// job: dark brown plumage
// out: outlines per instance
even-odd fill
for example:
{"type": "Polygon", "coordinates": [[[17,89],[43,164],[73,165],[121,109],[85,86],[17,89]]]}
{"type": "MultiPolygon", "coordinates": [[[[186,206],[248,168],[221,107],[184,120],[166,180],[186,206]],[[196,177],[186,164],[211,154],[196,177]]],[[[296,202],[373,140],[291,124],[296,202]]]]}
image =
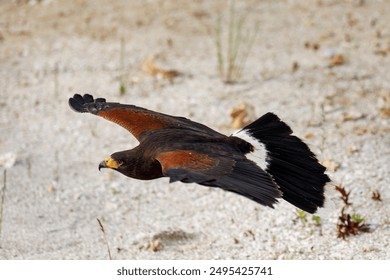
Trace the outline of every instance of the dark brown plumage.
{"type": "Polygon", "coordinates": [[[319,164],[313,153],[309,149],[299,138],[291,135],[291,129],[274,114],[268,113],[251,124],[231,136],[225,136],[206,126],[182,117],[177,117],[155,112],[132,105],[106,102],[103,98],[94,99],[91,95],[87,94],[83,96],[77,94],[68,100],[70,107],[77,112],[89,112],[121,125],[134,135],[140,143],[133,149],[114,153],[99,165],[99,168],[111,168],[129,177],[144,180],[148,180],[164,177],[169,177],[171,182],[178,181],[186,183],[196,183],[207,186],[216,187],[242,195],[264,205],[272,207],[280,197],[308,212],[313,213],[324,204],[324,185],[330,181],[328,176],[324,174],[325,168],[319,164]]]}

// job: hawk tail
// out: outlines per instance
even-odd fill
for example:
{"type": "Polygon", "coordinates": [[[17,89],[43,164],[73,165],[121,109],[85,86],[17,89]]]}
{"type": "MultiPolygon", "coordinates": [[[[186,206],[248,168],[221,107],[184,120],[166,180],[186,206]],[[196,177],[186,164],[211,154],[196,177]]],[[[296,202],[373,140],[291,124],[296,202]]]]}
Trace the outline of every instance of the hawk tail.
{"type": "Polygon", "coordinates": [[[315,156],[304,142],[297,137],[292,135],[292,130],[287,124],[283,122],[273,113],[267,113],[255,121],[233,135],[243,139],[252,144],[254,150],[246,154],[247,158],[253,161],[269,174],[270,174],[282,193],[282,198],[297,207],[307,212],[312,213],[316,212],[318,207],[323,207],[325,202],[324,189],[326,183],[330,182],[330,178],[324,173],[326,168],[320,164],[315,156]]]}

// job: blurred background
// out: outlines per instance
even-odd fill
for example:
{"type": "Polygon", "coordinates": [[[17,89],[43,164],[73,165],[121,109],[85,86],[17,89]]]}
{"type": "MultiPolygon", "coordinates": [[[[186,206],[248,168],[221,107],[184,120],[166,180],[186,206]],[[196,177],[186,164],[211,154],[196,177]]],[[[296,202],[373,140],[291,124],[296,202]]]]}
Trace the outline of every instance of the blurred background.
{"type": "Polygon", "coordinates": [[[287,0],[215,1],[204,0],[184,1],[119,1],[2,0],[0,4],[0,238],[0,259],[108,259],[107,246],[113,259],[389,259],[390,226],[389,204],[390,118],[390,1],[336,0],[291,1],[287,0]],[[350,191],[348,213],[362,218],[362,223],[370,224],[371,232],[340,238],[339,226],[343,203],[332,186],[329,195],[332,206],[324,217],[312,219],[282,201],[274,211],[234,194],[194,185],[169,184],[167,178],[146,182],[131,180],[111,171],[97,172],[98,163],[109,154],[136,146],[136,140],[123,129],[96,117],[73,113],[66,102],[75,93],[88,93],[114,101],[136,105],[168,114],[183,116],[229,134],[270,110],[289,124],[297,135],[305,140],[326,167],[335,184],[350,191]],[[106,228],[103,234],[97,220],[106,228]]]}

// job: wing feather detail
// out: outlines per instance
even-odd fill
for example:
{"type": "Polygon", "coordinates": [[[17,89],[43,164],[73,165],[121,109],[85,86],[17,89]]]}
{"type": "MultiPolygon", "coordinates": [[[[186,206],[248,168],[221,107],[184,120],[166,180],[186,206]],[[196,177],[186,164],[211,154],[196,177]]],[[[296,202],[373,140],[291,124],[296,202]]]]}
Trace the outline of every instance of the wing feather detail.
{"type": "Polygon", "coordinates": [[[220,134],[204,125],[191,121],[185,118],[172,116],[156,112],[132,105],[127,105],[118,103],[108,102],[103,98],[98,98],[94,99],[92,95],[86,94],[82,96],[76,93],[72,98],[69,99],[69,105],[74,111],[82,113],[91,113],[97,115],[115,123],[125,128],[137,138],[141,143],[143,133],[168,128],[177,128],[195,131],[201,134],[216,135],[220,135],[220,134]]]}
{"type": "Polygon", "coordinates": [[[195,183],[206,186],[219,188],[242,195],[264,205],[272,207],[281,196],[281,193],[271,177],[254,163],[244,158],[236,157],[227,157],[205,154],[192,151],[178,150],[180,151],[163,152],[155,158],[161,163],[163,174],[170,178],[170,182],[180,181],[186,183],[195,183]]]}

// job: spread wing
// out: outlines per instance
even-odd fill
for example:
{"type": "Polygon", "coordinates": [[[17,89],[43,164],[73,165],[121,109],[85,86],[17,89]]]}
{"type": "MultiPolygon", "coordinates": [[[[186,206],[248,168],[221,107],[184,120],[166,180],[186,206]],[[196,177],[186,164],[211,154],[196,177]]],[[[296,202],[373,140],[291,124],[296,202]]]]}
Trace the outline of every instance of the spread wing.
{"type": "Polygon", "coordinates": [[[186,150],[179,150],[160,153],[156,158],[160,163],[162,167],[162,171],[165,176],[170,177],[170,182],[180,181],[186,183],[196,183],[207,186],[216,187],[245,196],[263,205],[270,206],[277,202],[277,198],[281,197],[281,193],[271,177],[254,163],[243,157],[237,156],[228,157],[216,155],[212,155],[186,150]]]}
{"type": "Polygon", "coordinates": [[[172,116],[156,112],[132,105],[127,105],[118,103],[108,102],[103,98],[98,98],[94,99],[91,95],[87,94],[83,95],[76,94],[68,100],[70,107],[77,112],[83,113],[88,112],[99,116],[118,124],[126,129],[136,137],[141,142],[145,133],[153,131],[168,128],[178,128],[196,131],[201,134],[206,134],[210,136],[220,136],[222,135],[206,126],[189,120],[185,118],[172,116]]]}

